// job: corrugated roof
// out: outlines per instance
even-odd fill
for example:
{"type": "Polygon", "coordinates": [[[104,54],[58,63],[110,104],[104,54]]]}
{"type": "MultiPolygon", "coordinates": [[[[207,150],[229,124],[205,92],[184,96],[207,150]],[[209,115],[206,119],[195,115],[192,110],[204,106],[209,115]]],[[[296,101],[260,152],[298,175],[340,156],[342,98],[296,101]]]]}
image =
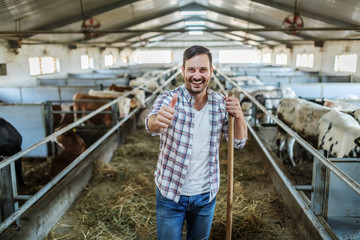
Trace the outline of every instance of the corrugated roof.
{"type": "Polygon", "coordinates": [[[62,0],[58,1],[38,0],[8,0],[0,2],[0,38],[4,39],[21,40],[22,44],[32,43],[87,44],[102,46],[125,47],[153,46],[160,47],[182,47],[184,41],[200,41],[206,45],[228,46],[237,45],[270,46],[284,44],[289,45],[330,40],[358,40],[360,27],[360,1],[348,0],[237,0],[125,0],[121,1],[111,0],[62,0]],[[189,26],[184,23],[191,20],[204,22],[203,26],[200,22],[194,26],[207,33],[199,36],[188,36],[189,26]],[[203,15],[186,16],[180,13],[184,10],[202,10],[207,14],[203,15]],[[84,35],[83,23],[86,18],[87,31],[84,35]],[[296,30],[291,26],[297,26],[296,30]]]}

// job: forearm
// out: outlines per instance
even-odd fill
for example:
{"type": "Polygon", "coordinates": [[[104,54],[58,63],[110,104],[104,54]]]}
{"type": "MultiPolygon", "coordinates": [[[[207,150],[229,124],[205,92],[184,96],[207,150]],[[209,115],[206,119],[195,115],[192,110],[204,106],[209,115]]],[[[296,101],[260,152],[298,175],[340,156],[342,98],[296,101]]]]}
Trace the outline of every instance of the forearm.
{"type": "Polygon", "coordinates": [[[239,117],[241,118],[234,118],[234,138],[240,140],[244,139],[247,135],[247,127],[246,122],[244,116],[239,117]]]}

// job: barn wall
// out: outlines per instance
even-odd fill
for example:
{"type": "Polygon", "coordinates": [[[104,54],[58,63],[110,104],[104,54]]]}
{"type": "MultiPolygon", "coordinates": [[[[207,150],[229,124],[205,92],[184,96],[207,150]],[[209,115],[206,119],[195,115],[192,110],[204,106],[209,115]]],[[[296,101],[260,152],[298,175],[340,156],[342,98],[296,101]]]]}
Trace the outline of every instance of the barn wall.
{"type": "Polygon", "coordinates": [[[296,60],[297,54],[314,54],[314,64],[313,68],[302,68],[303,70],[308,71],[321,71],[323,59],[323,49],[312,45],[303,45],[299,46],[294,46],[291,52],[290,65],[292,67],[296,68],[296,60]]]}
{"type": "Polygon", "coordinates": [[[323,73],[335,75],[353,75],[353,80],[356,82],[360,82],[360,42],[358,41],[328,41],[324,43],[323,52],[324,55],[321,69],[323,73]],[[353,53],[358,55],[357,60],[357,72],[353,73],[343,73],[335,72],[334,69],[334,64],[335,56],[341,54],[347,54],[348,52],[348,54],[353,53]]]}
{"type": "Polygon", "coordinates": [[[62,78],[66,78],[68,73],[78,73],[91,72],[91,70],[82,70],[80,59],[81,55],[88,55],[94,58],[94,69],[104,69],[104,56],[107,54],[113,54],[115,61],[114,66],[120,65],[121,59],[119,51],[117,48],[107,48],[101,51],[99,48],[79,48],[71,50],[66,46],[56,45],[23,45],[18,50],[18,54],[14,54],[13,52],[3,45],[0,48],[0,63],[6,63],[7,71],[7,75],[3,76],[0,76],[0,87],[19,86],[36,86],[36,77],[62,78]],[[43,56],[49,56],[59,58],[60,62],[60,73],[35,76],[30,76],[28,58],[33,57],[41,57],[43,56]]]}
{"type": "MultiPolygon", "coordinates": [[[[118,48],[109,48],[101,49],[93,47],[79,47],[76,49],[70,49],[66,46],[58,45],[23,45],[18,50],[18,54],[15,54],[4,45],[0,46],[0,63],[7,63],[7,76],[0,76],[0,87],[11,86],[36,86],[36,77],[61,78],[66,78],[68,73],[82,73],[91,72],[91,70],[81,70],[80,56],[85,54],[94,58],[94,69],[104,69],[104,56],[111,53],[114,57],[114,66],[122,66],[135,63],[134,50],[126,48],[120,51],[118,48]],[[29,69],[28,58],[36,56],[52,56],[60,59],[60,73],[36,76],[30,76],[29,69]]],[[[360,43],[357,41],[327,41],[322,48],[311,45],[299,45],[295,46],[291,49],[283,45],[274,47],[273,49],[266,47],[260,50],[261,53],[272,52],[272,64],[275,64],[275,58],[278,53],[288,53],[288,66],[296,67],[296,54],[301,53],[313,53],[315,58],[314,63],[314,68],[303,70],[317,71],[325,75],[353,75],[353,82],[360,82],[360,56],[357,62],[358,70],[356,73],[339,73],[334,71],[334,59],[337,54],[346,53],[355,53],[360,55],[360,43]]],[[[186,47],[183,49],[173,49],[173,61],[177,63],[182,63],[182,55],[186,47]]],[[[219,60],[219,48],[209,46],[213,54],[213,62],[216,64],[219,60]]],[[[239,49],[244,48],[241,46],[234,46],[230,49],[239,49]]]]}

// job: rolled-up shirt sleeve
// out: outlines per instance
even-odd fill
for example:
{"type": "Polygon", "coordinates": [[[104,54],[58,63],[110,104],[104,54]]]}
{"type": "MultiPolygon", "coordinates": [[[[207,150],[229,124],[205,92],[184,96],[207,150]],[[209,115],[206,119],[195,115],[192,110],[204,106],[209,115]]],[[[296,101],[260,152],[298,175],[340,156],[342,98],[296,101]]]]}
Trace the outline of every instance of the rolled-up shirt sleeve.
{"type": "Polygon", "coordinates": [[[240,149],[244,147],[248,138],[247,135],[245,138],[240,140],[235,138],[234,139],[234,148],[236,148],[240,149]]]}
{"type": "Polygon", "coordinates": [[[154,133],[150,131],[148,124],[148,120],[150,116],[158,114],[158,113],[160,109],[163,104],[168,105],[170,104],[171,98],[172,96],[168,93],[170,92],[166,91],[158,96],[153,105],[150,111],[150,112],[145,119],[145,130],[153,136],[157,136],[161,134],[163,132],[158,133],[154,133]]]}

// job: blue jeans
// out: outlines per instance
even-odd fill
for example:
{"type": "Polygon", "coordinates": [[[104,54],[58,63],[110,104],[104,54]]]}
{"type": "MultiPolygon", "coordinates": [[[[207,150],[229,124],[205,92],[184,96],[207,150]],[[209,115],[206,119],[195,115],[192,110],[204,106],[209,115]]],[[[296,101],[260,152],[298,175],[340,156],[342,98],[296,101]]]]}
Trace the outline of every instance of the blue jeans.
{"type": "Polygon", "coordinates": [[[192,196],[181,196],[179,202],[177,203],[162,196],[157,188],[156,197],[156,205],[157,227],[158,240],[181,240],[184,221],[186,221],[187,231],[186,236],[188,240],[205,240],[209,238],[214,212],[216,202],[215,198],[209,203],[209,193],[192,196]]]}

